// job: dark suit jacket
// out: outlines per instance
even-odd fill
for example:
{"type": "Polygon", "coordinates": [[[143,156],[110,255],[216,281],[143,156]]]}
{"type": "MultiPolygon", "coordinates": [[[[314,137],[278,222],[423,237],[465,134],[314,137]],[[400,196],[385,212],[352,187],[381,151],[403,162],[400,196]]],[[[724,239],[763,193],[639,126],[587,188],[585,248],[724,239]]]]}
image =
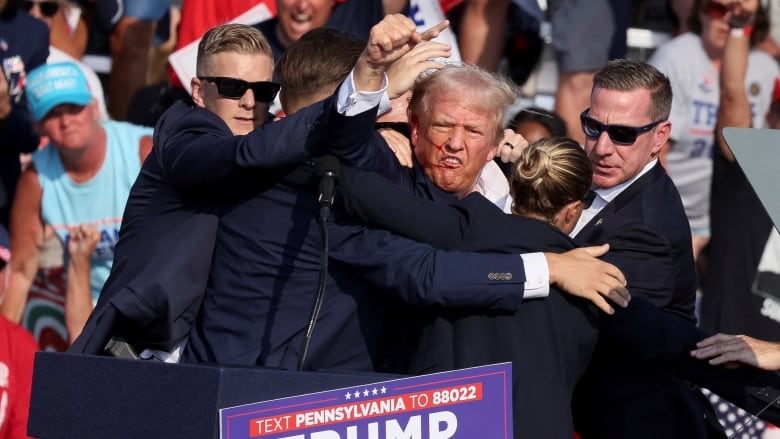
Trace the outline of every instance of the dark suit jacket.
{"type": "MultiPolygon", "coordinates": [[[[514,313],[487,313],[474,309],[457,312],[440,312],[431,318],[413,360],[412,372],[443,370],[506,361],[513,362],[513,405],[516,437],[570,438],[572,434],[570,399],[575,384],[589,363],[599,333],[657,367],[675,366],[679,372],[717,387],[735,401],[757,411],[758,405],[748,396],[749,386],[777,383],[776,375],[753,370],[727,371],[690,358],[688,351],[704,334],[690,322],[674,313],[661,312],[648,301],[635,298],[627,309],[617,308],[614,316],[600,315],[592,305],[551,288],[549,299],[527,301],[514,313]]],[[[428,242],[438,247],[513,252],[538,251],[562,251],[574,248],[574,243],[557,229],[542,221],[505,214],[480,195],[472,194],[450,206],[434,203],[403,193],[393,184],[373,174],[347,169],[343,173],[341,192],[348,211],[373,224],[388,228],[414,239],[428,242]]]]}
{"type": "MultiPolygon", "coordinates": [[[[321,253],[324,243],[318,220],[320,205],[314,192],[284,179],[223,206],[208,283],[201,309],[182,361],[243,365],[257,365],[287,369],[297,369],[300,358],[302,342],[320,280],[321,253]]],[[[416,305],[465,306],[510,310],[518,308],[523,296],[524,272],[521,259],[515,256],[440,251],[426,245],[357,223],[335,207],[327,223],[329,258],[328,272],[324,277],[324,298],[306,359],[306,368],[316,370],[385,371],[389,366],[387,339],[395,337],[383,322],[390,297],[416,305]],[[490,272],[512,273],[507,278],[491,279],[490,272]]],[[[379,154],[395,161],[386,146],[368,142],[375,137],[373,114],[354,116],[356,127],[349,131],[328,133],[327,138],[344,158],[359,166],[373,166],[379,154]]]]}
{"type": "MultiPolygon", "coordinates": [[[[678,192],[662,166],[658,162],[652,169],[634,182],[602,210],[576,236],[577,242],[592,244],[609,243],[611,247],[607,258],[622,270],[627,279],[632,296],[646,299],[659,308],[695,322],[694,312],[695,294],[698,282],[692,254],[690,229],[678,192]]],[[[676,378],[669,368],[648,367],[643,360],[604,338],[599,344],[591,366],[578,387],[575,397],[574,411],[577,428],[584,438],[637,437],[695,438],[704,436],[705,425],[701,421],[702,406],[689,390],[687,384],[676,378]]]]}
{"type": "Polygon", "coordinates": [[[187,335],[198,311],[207,282],[218,222],[217,209],[221,202],[237,197],[241,190],[255,190],[254,181],[277,178],[276,174],[268,175],[269,170],[294,166],[316,151],[331,115],[332,99],[326,99],[279,122],[269,123],[245,136],[234,136],[222,120],[213,112],[178,102],[165,113],[155,129],[154,146],[132,188],[124,214],[111,272],[103,288],[96,307],[90,316],[81,335],[70,348],[70,352],[101,354],[110,336],[119,335],[140,347],[167,349],[187,335]],[[246,177],[245,173],[252,172],[260,177],[246,177]]]}

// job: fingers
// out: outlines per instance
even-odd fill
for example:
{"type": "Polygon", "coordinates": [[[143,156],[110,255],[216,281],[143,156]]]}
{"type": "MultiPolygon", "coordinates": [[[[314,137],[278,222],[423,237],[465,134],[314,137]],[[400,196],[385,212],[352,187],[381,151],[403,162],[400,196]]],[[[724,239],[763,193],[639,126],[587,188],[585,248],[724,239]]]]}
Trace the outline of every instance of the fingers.
{"type": "Polygon", "coordinates": [[[449,20],[445,20],[441,22],[424,31],[421,35],[421,39],[425,41],[429,41],[435,38],[444,30],[449,27],[449,20]]]}
{"type": "Polygon", "coordinates": [[[398,161],[401,165],[408,168],[412,168],[413,164],[412,154],[412,150],[410,146],[410,142],[408,138],[399,132],[392,129],[380,129],[379,132],[385,140],[389,148],[392,150],[398,161]]]}
{"type": "Polygon", "coordinates": [[[598,257],[602,256],[608,252],[609,248],[609,244],[601,244],[603,245],[596,246],[582,247],[581,250],[583,250],[589,255],[594,257],[598,257]]]}
{"type": "Polygon", "coordinates": [[[383,51],[388,52],[396,48],[412,43],[416,43],[420,37],[416,30],[416,26],[412,20],[401,14],[392,14],[386,16],[370,30],[369,45],[377,47],[383,51]]]}
{"type": "Polygon", "coordinates": [[[513,163],[518,160],[522,152],[529,143],[523,136],[510,129],[504,129],[504,137],[503,137],[497,151],[497,156],[500,157],[501,161],[505,163],[513,163]]]}
{"type": "Polygon", "coordinates": [[[403,56],[390,65],[387,72],[389,78],[388,93],[391,99],[401,95],[413,87],[420,74],[430,69],[439,69],[445,66],[440,62],[436,61],[436,59],[448,58],[451,54],[451,49],[450,45],[435,42],[423,41],[403,56]]]}
{"type": "Polygon", "coordinates": [[[603,297],[597,294],[592,297],[589,297],[590,301],[598,308],[605,313],[609,315],[613,315],[615,311],[603,297]]]}

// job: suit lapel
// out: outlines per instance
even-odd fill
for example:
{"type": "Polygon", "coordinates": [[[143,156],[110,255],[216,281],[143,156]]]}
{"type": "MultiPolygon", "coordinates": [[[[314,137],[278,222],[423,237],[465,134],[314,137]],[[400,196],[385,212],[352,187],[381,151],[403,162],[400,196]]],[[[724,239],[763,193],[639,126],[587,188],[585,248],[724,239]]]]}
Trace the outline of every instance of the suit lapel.
{"type": "Polygon", "coordinates": [[[593,236],[607,218],[619,211],[643,192],[649,187],[655,184],[666,172],[659,160],[653,168],[634,182],[609,203],[595,216],[591,220],[577,235],[578,241],[591,242],[590,236],[593,236]]]}

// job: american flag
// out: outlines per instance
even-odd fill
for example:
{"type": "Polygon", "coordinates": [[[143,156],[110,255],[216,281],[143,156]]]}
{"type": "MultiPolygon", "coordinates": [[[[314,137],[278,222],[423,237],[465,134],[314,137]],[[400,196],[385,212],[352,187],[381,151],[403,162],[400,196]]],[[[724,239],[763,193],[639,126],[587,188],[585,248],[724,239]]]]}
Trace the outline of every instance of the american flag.
{"type": "Polygon", "coordinates": [[[712,405],[718,417],[720,423],[723,425],[727,438],[732,439],[780,439],[780,430],[771,424],[765,422],[706,389],[702,389],[702,393],[706,396],[712,405]]]}

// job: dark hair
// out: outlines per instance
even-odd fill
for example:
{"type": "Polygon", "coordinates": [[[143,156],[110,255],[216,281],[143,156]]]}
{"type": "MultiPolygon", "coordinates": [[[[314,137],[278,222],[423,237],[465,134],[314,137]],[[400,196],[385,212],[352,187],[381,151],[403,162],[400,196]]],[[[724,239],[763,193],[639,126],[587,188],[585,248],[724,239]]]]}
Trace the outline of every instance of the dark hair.
{"type": "Polygon", "coordinates": [[[336,88],[351,71],[365,46],[365,42],[359,38],[336,29],[330,28],[315,28],[303,35],[300,39],[289,46],[281,56],[275,68],[275,76],[282,87],[282,104],[287,112],[287,105],[295,102],[308,101],[313,97],[332,94],[336,88]]]}
{"type": "Polygon", "coordinates": [[[565,121],[556,113],[539,107],[527,107],[518,111],[509,123],[509,129],[517,130],[520,124],[526,122],[537,122],[543,126],[555,137],[561,137],[567,134],[565,121]]]}
{"type": "Polygon", "coordinates": [[[510,188],[513,199],[512,210],[513,214],[540,216],[552,222],[556,214],[567,204],[573,201],[582,200],[590,189],[593,171],[590,161],[579,143],[569,138],[561,137],[552,137],[542,139],[527,146],[513,166],[510,181],[510,188]]]}
{"type": "Polygon", "coordinates": [[[648,63],[634,59],[616,59],[607,62],[604,66],[595,73],[593,80],[593,90],[598,88],[617,91],[629,92],[641,89],[646,89],[651,93],[650,114],[648,115],[651,120],[655,121],[668,119],[671,110],[672,100],[672,91],[669,79],[656,68],[648,63]]]}

